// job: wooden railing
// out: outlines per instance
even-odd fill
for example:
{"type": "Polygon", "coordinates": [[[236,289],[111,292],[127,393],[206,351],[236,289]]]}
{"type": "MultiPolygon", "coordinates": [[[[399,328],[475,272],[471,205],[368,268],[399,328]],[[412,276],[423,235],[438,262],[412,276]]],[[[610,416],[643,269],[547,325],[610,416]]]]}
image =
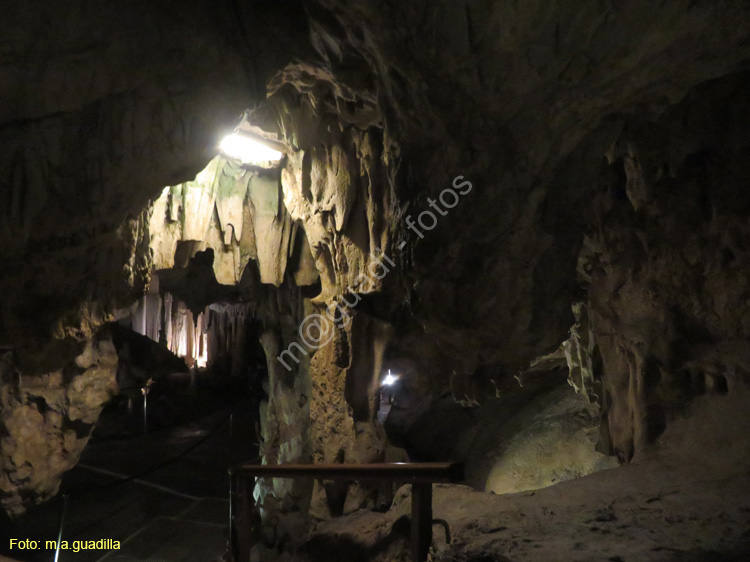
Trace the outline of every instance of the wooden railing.
{"type": "Polygon", "coordinates": [[[286,478],[311,478],[323,480],[380,481],[412,483],[411,526],[411,551],[414,562],[425,562],[432,539],[432,483],[458,483],[464,480],[463,465],[456,463],[381,463],[377,464],[293,464],[272,465],[240,464],[230,468],[230,522],[229,547],[233,562],[248,562],[251,547],[259,535],[259,517],[253,517],[254,502],[252,494],[255,478],[267,477],[286,478]],[[254,478],[251,485],[248,478],[254,478]]]}

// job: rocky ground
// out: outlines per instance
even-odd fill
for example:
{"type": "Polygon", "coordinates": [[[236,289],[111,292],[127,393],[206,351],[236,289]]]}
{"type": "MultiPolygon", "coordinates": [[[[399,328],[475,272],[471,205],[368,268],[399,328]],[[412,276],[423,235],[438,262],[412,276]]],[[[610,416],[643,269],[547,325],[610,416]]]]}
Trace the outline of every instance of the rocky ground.
{"type": "MultiPolygon", "coordinates": [[[[650,466],[644,465],[600,473],[538,491],[500,496],[488,495],[457,486],[440,486],[435,489],[434,514],[449,521],[453,541],[446,545],[441,528],[436,525],[433,560],[472,562],[507,561],[561,562],[574,561],[745,561],[750,550],[750,478],[743,476],[721,479],[690,480],[672,472],[662,472],[655,477],[650,466]]],[[[303,546],[310,560],[329,560],[344,548],[350,560],[408,560],[405,524],[399,534],[399,521],[408,513],[409,501],[403,501],[389,514],[362,513],[320,525],[314,537],[303,546]],[[354,535],[357,539],[344,539],[341,534],[354,535]]]]}
{"type": "MultiPolygon", "coordinates": [[[[435,526],[431,560],[471,562],[509,561],[516,562],[581,562],[588,561],[635,562],[737,562],[747,560],[750,553],[750,476],[747,444],[735,434],[737,427],[747,427],[748,414],[736,407],[742,402],[725,398],[696,405],[695,418],[679,420],[661,439],[662,452],[643,462],[601,472],[534,491],[502,495],[486,494],[461,486],[435,485],[434,517],[448,521],[452,541],[447,545],[441,526],[435,526]],[[689,452],[678,455],[676,448],[689,452]]],[[[292,521],[280,543],[293,543],[297,556],[283,555],[280,560],[331,561],[382,561],[409,560],[408,549],[409,520],[409,487],[401,488],[388,513],[360,512],[320,523],[306,539],[300,540],[299,528],[292,521]]],[[[270,552],[266,551],[259,559],[266,560],[270,552]]]]}

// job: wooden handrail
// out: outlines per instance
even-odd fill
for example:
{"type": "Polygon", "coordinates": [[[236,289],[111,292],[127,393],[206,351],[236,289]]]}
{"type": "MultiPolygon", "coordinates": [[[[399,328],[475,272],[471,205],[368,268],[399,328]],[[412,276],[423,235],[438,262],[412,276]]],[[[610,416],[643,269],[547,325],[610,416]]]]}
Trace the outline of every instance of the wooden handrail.
{"type": "Polygon", "coordinates": [[[323,480],[348,480],[355,481],[370,480],[412,483],[411,552],[415,562],[425,562],[432,539],[432,483],[458,483],[464,481],[464,466],[459,463],[385,463],[363,464],[298,464],[262,465],[243,463],[230,468],[230,548],[235,562],[247,562],[251,545],[247,543],[250,535],[242,529],[238,529],[246,539],[240,538],[237,532],[232,532],[233,518],[232,514],[236,513],[241,526],[251,520],[248,510],[252,501],[252,492],[246,488],[243,477],[308,478],[323,480]],[[239,501],[239,511],[231,504],[239,501]]]}
{"type": "Polygon", "coordinates": [[[273,465],[239,464],[234,467],[234,471],[240,471],[249,476],[258,477],[296,478],[305,477],[326,480],[334,480],[349,479],[359,481],[363,480],[396,481],[407,483],[455,483],[462,482],[464,478],[463,465],[459,463],[439,463],[384,463],[362,464],[289,464],[273,465]]]}

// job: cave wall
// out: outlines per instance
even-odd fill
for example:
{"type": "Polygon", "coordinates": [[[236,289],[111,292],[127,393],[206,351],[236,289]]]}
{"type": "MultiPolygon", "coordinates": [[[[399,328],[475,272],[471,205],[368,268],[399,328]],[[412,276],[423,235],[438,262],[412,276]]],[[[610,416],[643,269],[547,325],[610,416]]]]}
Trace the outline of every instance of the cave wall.
{"type": "Polygon", "coordinates": [[[591,245],[596,250],[586,258],[591,277],[588,291],[595,335],[604,362],[603,397],[614,452],[622,459],[641,458],[669,423],[683,413],[688,400],[702,395],[740,392],[748,384],[747,353],[749,340],[747,268],[748,220],[747,180],[750,175],[746,129],[750,120],[749,75],[744,73],[706,83],[692,90],[682,102],[655,119],[625,118],[622,132],[609,151],[597,187],[591,245]]]}
{"type": "MultiPolygon", "coordinates": [[[[423,387],[446,386],[462,376],[469,388],[491,368],[493,381],[506,381],[537,357],[560,346],[573,322],[570,304],[589,298],[594,335],[603,364],[598,375],[612,450],[625,462],[647,446],[686,400],[672,395],[692,395],[706,373],[702,368],[672,370],[707,342],[739,349],[744,345],[743,328],[735,316],[698,310],[697,301],[742,302],[741,274],[709,269],[710,291],[695,279],[700,269],[738,252],[719,249],[737,235],[736,218],[716,217],[714,234],[698,238],[689,257],[671,250],[661,260],[659,248],[669,240],[685,242],[687,225],[695,226],[693,188],[676,190],[672,197],[686,199],[668,210],[655,210],[662,188],[653,186],[657,180],[672,186],[681,155],[658,156],[650,168],[645,162],[671,145],[682,145],[686,132],[663,116],[695,98],[696,85],[747,68],[747,27],[735,23],[748,20],[747,5],[679,2],[657,8],[646,2],[624,6],[520,5],[481,3],[432,3],[375,9],[367,2],[344,3],[329,0],[312,9],[314,43],[340,83],[363,84],[353,61],[361,60],[372,68],[386,146],[401,157],[395,192],[403,206],[401,229],[409,239],[403,276],[409,313],[387,355],[414,364],[423,387]],[[625,152],[624,174],[633,213],[653,216],[646,234],[637,220],[622,227],[592,202],[598,198],[602,159],[625,152]],[[428,210],[458,175],[472,182],[474,188],[423,237],[406,229],[406,216],[428,210]],[[618,272],[586,281],[576,271],[585,236],[595,239],[594,250],[616,259],[618,272]],[[636,124],[652,123],[650,129],[641,131],[643,148],[626,140],[636,124]],[[630,291],[617,305],[618,291],[630,291]],[[723,297],[697,296],[706,291],[723,297]]],[[[705,97],[715,101],[691,110],[705,122],[692,128],[693,149],[719,152],[714,167],[740,166],[739,130],[718,141],[721,119],[747,123],[742,110],[718,87],[705,97]],[[731,117],[716,117],[717,103],[731,117]]],[[[723,354],[714,348],[707,387],[726,388],[738,369],[717,359],[723,354]]],[[[738,182],[718,188],[713,198],[735,201],[741,191],[738,182]]]]}
{"type": "Polygon", "coordinates": [[[63,368],[42,375],[22,373],[14,362],[11,352],[0,355],[0,453],[0,507],[11,516],[22,514],[30,505],[50,499],[57,493],[62,474],[75,466],[89,438],[103,406],[117,391],[116,375],[118,360],[112,340],[102,335],[89,341],[81,354],[63,368]]]}
{"type": "MultiPolygon", "coordinates": [[[[410,234],[410,310],[419,323],[421,345],[403,346],[406,356],[424,350],[416,359],[430,369],[429,376],[445,381],[453,371],[469,376],[480,364],[501,363],[506,377],[525,367],[533,358],[558,346],[572,323],[570,304],[579,293],[574,272],[583,227],[577,228],[577,185],[554,183],[559,164],[612,112],[657,112],[681,99],[690,86],[742,67],[747,58],[747,28],[735,24],[747,18],[747,6],[737,1],[720,7],[707,3],[678,2],[656,8],[648,1],[616,5],[565,3],[540,3],[438,2],[396,5],[380,10],[367,1],[344,2],[332,0],[314,3],[324,8],[324,14],[313,11],[313,37],[339,81],[361,84],[354,61],[363,60],[371,69],[386,141],[396,143],[401,162],[397,193],[415,219],[459,174],[473,182],[474,189],[422,239],[410,234]]],[[[590,184],[595,178],[576,178],[590,184]]]]}

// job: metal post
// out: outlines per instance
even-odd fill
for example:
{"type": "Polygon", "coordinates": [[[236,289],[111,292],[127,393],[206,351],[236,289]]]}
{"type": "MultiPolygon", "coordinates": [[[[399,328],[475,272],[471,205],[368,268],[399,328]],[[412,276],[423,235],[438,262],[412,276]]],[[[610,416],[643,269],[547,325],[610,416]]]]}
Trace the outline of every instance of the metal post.
{"type": "Polygon", "coordinates": [[[54,562],[58,562],[61,545],[64,523],[65,518],[67,509],[68,497],[67,492],[64,492],[62,498],[63,496],[63,505],[62,505],[59,523],[59,529],[54,560],[54,562]]]}
{"type": "Polygon", "coordinates": [[[231,462],[232,443],[233,441],[233,412],[230,413],[229,422],[229,445],[228,443],[230,462],[231,462]]]}
{"type": "Polygon", "coordinates": [[[234,510],[233,506],[234,502],[234,474],[231,468],[228,470],[229,478],[229,519],[228,542],[227,549],[230,561],[236,561],[236,551],[234,543],[234,510]]]}
{"type": "Polygon", "coordinates": [[[252,523],[251,516],[253,505],[252,487],[248,482],[255,479],[249,479],[240,471],[235,478],[235,530],[236,552],[236,562],[246,562],[250,560],[250,552],[252,545],[252,523]]]}
{"type": "Polygon", "coordinates": [[[144,435],[148,433],[147,416],[147,404],[148,388],[144,387],[142,390],[144,399],[143,400],[143,419],[144,431],[144,435]]]}
{"type": "Polygon", "coordinates": [[[147,414],[147,397],[153,383],[153,378],[149,378],[145,385],[141,389],[144,398],[143,405],[143,415],[144,435],[148,433],[147,414]]]}
{"type": "Polygon", "coordinates": [[[428,556],[428,552],[432,541],[432,483],[412,483],[412,490],[411,538],[411,549],[413,562],[425,562],[428,556]]]}

